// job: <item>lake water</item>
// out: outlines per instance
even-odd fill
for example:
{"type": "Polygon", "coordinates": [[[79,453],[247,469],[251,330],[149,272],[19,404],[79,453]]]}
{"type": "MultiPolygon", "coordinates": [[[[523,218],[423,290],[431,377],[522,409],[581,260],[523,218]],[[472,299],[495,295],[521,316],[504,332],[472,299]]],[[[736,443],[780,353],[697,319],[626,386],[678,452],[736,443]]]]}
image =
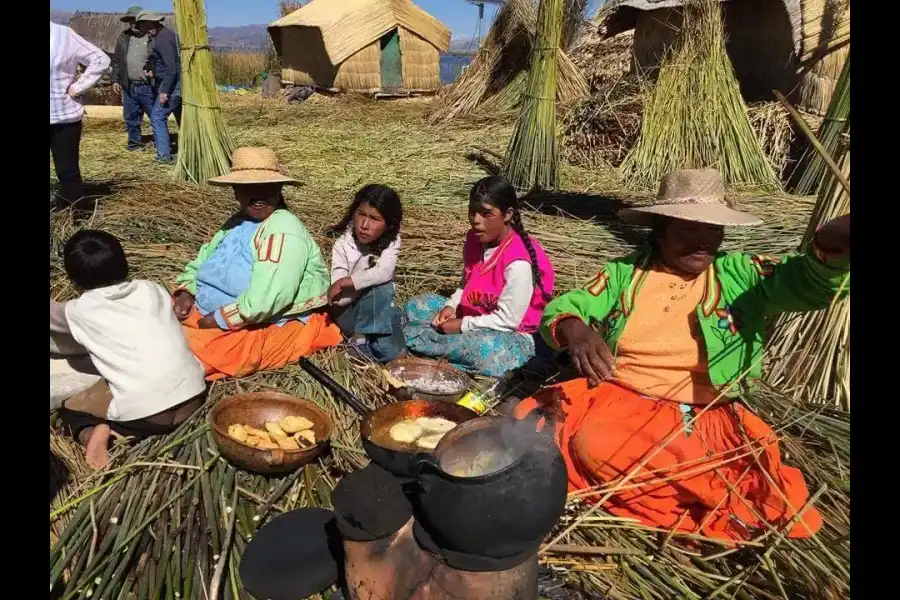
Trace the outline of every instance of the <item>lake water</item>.
{"type": "Polygon", "coordinates": [[[441,55],[440,60],[440,76],[441,84],[446,85],[453,84],[462,72],[463,68],[471,63],[472,57],[468,56],[450,55],[441,55]]]}

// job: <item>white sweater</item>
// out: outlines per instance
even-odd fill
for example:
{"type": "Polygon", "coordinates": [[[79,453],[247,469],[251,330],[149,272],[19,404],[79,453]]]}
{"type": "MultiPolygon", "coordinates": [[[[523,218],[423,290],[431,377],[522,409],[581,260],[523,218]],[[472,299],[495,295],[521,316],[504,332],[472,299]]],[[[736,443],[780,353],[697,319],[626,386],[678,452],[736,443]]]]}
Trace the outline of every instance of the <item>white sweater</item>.
{"type": "Polygon", "coordinates": [[[375,257],[367,246],[360,247],[356,242],[349,228],[335,243],[332,252],[331,283],[349,275],[353,283],[354,290],[345,289],[337,302],[337,306],[346,306],[364,289],[387,283],[393,279],[402,243],[399,234],[393,242],[383,251],[379,257],[375,257]]]}
{"type": "Polygon", "coordinates": [[[51,330],[69,333],[87,350],[97,370],[109,385],[113,397],[106,418],[116,421],[128,421],[145,418],[176,406],[200,394],[205,388],[204,369],[191,352],[173,312],[171,295],[158,284],[144,280],[136,280],[88,291],[78,298],[60,305],[51,300],[51,330]]]}

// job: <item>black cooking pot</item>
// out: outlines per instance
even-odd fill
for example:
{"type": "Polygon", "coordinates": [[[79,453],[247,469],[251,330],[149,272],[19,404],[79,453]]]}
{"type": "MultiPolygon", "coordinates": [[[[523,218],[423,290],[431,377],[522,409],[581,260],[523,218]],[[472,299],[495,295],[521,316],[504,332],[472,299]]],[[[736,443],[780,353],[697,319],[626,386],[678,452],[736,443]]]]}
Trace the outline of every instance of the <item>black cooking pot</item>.
{"type": "Polygon", "coordinates": [[[563,513],[567,494],[567,480],[565,463],[550,434],[536,432],[532,419],[516,422],[503,417],[479,417],[459,425],[444,436],[432,455],[415,455],[410,465],[420,489],[415,502],[417,517],[440,547],[448,550],[497,558],[513,556],[535,546],[551,531],[563,513]]]}
{"type": "Polygon", "coordinates": [[[389,430],[398,423],[420,417],[440,417],[459,424],[477,417],[477,413],[465,407],[436,400],[417,399],[393,403],[381,407],[365,415],[360,426],[360,433],[364,449],[372,461],[398,477],[412,479],[413,474],[410,470],[412,457],[423,450],[414,444],[401,444],[390,439],[389,430]]]}

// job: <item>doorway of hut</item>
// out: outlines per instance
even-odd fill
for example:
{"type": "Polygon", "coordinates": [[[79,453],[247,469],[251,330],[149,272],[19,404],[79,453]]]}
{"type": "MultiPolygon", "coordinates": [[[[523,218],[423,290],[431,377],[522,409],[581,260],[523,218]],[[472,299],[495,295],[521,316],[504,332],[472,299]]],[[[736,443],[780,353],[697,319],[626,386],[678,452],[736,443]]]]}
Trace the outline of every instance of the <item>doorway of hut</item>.
{"type": "Polygon", "coordinates": [[[396,28],[382,37],[380,41],[381,51],[380,61],[381,79],[381,85],[382,91],[389,92],[398,90],[402,88],[402,75],[401,54],[399,34],[398,30],[396,28]]]}

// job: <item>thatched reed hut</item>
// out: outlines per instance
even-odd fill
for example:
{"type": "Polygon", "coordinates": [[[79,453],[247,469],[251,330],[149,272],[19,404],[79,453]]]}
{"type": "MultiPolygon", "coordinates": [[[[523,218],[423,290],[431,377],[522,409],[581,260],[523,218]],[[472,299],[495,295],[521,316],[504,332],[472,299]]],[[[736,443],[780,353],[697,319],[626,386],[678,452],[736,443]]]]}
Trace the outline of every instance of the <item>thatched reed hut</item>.
{"type": "Polygon", "coordinates": [[[450,31],[446,26],[408,0],[345,0],[338,2],[327,0],[314,0],[308,4],[271,24],[269,31],[282,65],[282,81],[289,84],[310,86],[334,91],[375,93],[432,92],[440,88],[440,54],[450,47],[450,31]]]}
{"type": "MultiPolygon", "coordinates": [[[[850,0],[722,0],[728,51],[745,99],[752,102],[771,99],[771,90],[776,89],[787,95],[801,110],[818,115],[825,114],[850,46],[850,0]]],[[[606,33],[610,36],[634,29],[633,61],[635,69],[646,70],[658,66],[662,57],[675,40],[682,21],[682,9],[686,0],[613,0],[606,22],[606,33]]]]}
{"type": "MultiPolygon", "coordinates": [[[[114,54],[117,40],[126,27],[121,20],[125,13],[79,11],[74,13],[69,23],[70,28],[86,40],[99,48],[111,56],[114,54]]],[[[121,105],[121,99],[111,91],[111,83],[108,71],[97,85],[86,93],[84,99],[86,105],[121,105]]],[[[166,13],[165,25],[175,31],[176,27],[174,13],[166,13]]]]}

